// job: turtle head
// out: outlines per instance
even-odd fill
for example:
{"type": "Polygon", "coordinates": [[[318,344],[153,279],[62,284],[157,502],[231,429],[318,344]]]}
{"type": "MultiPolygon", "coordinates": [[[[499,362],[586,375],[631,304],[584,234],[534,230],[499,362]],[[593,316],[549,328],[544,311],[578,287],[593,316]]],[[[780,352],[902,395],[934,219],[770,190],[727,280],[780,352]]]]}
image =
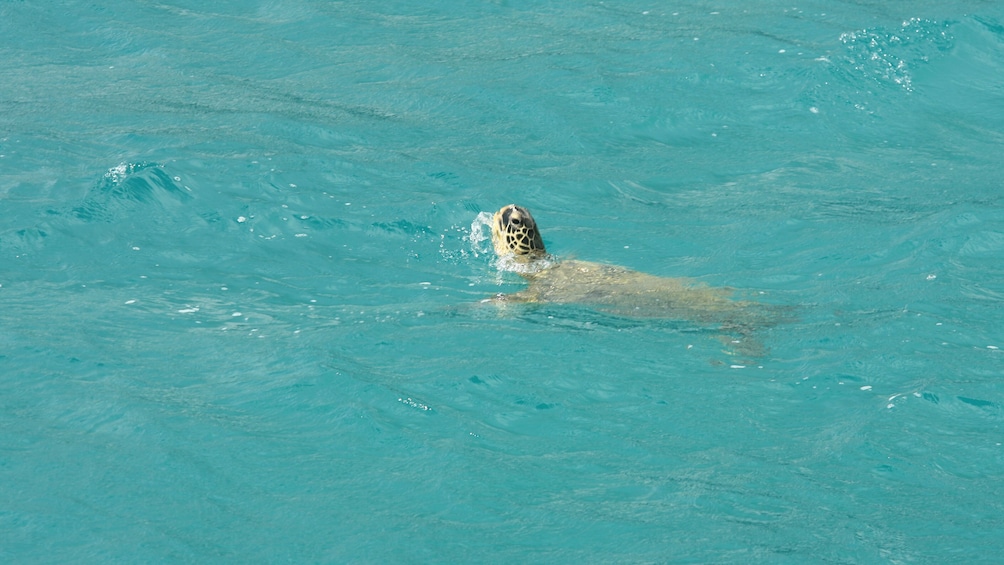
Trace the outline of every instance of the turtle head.
{"type": "Polygon", "coordinates": [[[510,204],[501,208],[494,216],[492,224],[492,239],[495,250],[499,257],[513,255],[519,259],[532,260],[547,254],[535,222],[529,211],[525,208],[514,204],[510,204]]]}

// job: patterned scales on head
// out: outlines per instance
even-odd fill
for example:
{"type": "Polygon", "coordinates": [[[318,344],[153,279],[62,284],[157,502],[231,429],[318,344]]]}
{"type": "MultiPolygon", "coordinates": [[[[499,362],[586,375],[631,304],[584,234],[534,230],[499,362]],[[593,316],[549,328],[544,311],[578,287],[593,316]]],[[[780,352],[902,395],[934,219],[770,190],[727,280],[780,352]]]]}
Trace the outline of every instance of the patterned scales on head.
{"type": "Polygon", "coordinates": [[[733,344],[744,343],[742,354],[761,355],[764,349],[750,335],[753,330],[775,325],[782,320],[780,308],[758,302],[732,299],[733,289],[711,287],[691,279],[659,277],[617,266],[574,260],[555,261],[546,251],[536,222],[526,208],[511,203],[495,213],[492,223],[492,241],[499,258],[538,268],[519,269],[520,274],[529,280],[528,288],[518,293],[496,296],[496,302],[561,303],[585,304],[615,315],[642,318],[661,318],[694,321],[703,324],[718,324],[726,334],[741,336],[741,340],[728,340],[733,344]]]}
{"type": "Polygon", "coordinates": [[[501,257],[508,255],[513,255],[530,260],[544,256],[546,252],[541,237],[534,220],[527,209],[513,204],[500,209],[495,215],[492,224],[492,240],[497,254],[501,257]]]}

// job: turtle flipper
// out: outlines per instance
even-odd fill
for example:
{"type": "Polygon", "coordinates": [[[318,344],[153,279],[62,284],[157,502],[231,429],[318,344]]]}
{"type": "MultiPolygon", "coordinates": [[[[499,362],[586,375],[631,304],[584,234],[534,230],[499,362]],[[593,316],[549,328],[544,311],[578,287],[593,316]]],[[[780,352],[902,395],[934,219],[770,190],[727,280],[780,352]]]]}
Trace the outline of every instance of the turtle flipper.
{"type": "Polygon", "coordinates": [[[751,334],[741,335],[743,334],[735,335],[719,334],[717,337],[722,344],[726,346],[725,353],[729,355],[745,358],[762,358],[768,355],[770,351],[759,339],[751,334]]]}
{"type": "Polygon", "coordinates": [[[505,294],[507,293],[498,293],[490,298],[487,298],[481,301],[499,304],[514,303],[531,303],[540,302],[537,296],[526,291],[520,291],[520,292],[505,294]]]}

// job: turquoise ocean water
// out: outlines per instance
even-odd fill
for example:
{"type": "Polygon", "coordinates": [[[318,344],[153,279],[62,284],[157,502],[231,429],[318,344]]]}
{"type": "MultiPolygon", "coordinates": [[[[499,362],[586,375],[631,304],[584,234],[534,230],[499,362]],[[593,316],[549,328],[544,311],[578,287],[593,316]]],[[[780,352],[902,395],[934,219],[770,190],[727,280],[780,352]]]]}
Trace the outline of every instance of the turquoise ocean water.
{"type": "Polygon", "coordinates": [[[0,554],[3,563],[217,562],[436,563],[993,563],[1004,553],[1004,10],[996,1],[641,2],[428,1],[34,2],[3,0],[0,9],[0,554]],[[727,354],[711,328],[689,321],[621,318],[572,304],[499,309],[480,300],[522,288],[519,276],[497,270],[475,218],[512,201],[532,209],[552,253],[740,289],[797,313],[792,320],[761,332],[770,354],[750,360],[727,354]]]}

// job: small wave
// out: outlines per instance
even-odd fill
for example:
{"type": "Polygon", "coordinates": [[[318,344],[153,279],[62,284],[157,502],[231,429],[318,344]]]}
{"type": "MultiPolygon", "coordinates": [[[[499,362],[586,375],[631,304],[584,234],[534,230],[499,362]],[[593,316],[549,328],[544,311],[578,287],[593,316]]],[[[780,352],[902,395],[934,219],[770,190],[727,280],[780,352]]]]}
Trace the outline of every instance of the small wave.
{"type": "Polygon", "coordinates": [[[108,169],[92,189],[88,191],[83,203],[74,209],[74,215],[79,219],[87,221],[114,221],[119,214],[126,212],[129,208],[140,205],[153,205],[165,208],[190,200],[189,189],[181,184],[181,179],[167,174],[161,165],[154,163],[121,163],[108,169]]]}
{"type": "Polygon", "coordinates": [[[912,18],[903,22],[899,29],[866,29],[841,34],[840,41],[846,47],[851,63],[857,71],[875,80],[893,83],[908,91],[913,91],[913,67],[930,62],[931,57],[950,48],[954,39],[948,34],[948,24],[917,18],[912,18]]]}

